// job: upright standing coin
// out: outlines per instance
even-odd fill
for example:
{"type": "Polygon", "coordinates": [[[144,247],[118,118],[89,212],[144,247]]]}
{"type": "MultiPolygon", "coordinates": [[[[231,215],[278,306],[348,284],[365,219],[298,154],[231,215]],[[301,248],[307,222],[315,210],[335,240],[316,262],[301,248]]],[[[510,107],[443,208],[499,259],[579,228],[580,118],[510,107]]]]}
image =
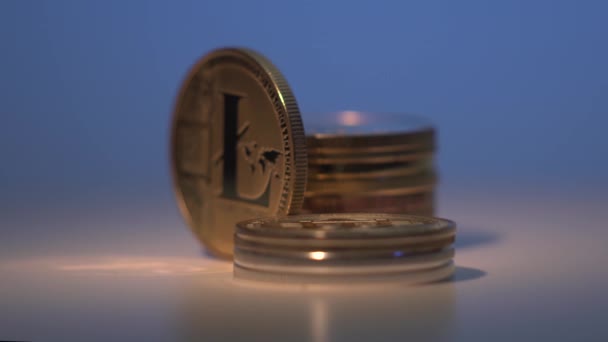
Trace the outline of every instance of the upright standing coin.
{"type": "Polygon", "coordinates": [[[239,48],[223,48],[211,52],[202,58],[190,71],[177,98],[173,119],[171,143],[171,156],[174,185],[181,212],[196,236],[213,253],[222,257],[231,257],[233,252],[233,235],[236,222],[263,216],[287,215],[299,211],[302,204],[307,176],[306,140],[296,100],[281,73],[266,58],[251,50],[239,48]]]}

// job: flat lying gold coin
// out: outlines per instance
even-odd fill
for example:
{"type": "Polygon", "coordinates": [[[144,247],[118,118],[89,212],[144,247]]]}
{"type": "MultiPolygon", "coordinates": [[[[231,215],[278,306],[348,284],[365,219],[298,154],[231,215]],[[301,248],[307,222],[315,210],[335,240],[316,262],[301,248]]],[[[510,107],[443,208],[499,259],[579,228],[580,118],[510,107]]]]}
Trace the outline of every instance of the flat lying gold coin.
{"type": "Polygon", "coordinates": [[[310,182],[333,180],[379,179],[391,177],[407,176],[411,176],[423,173],[434,168],[434,161],[432,157],[428,157],[413,161],[396,163],[376,164],[357,164],[335,165],[309,165],[308,176],[310,182]]]}
{"type": "Polygon", "coordinates": [[[233,252],[233,237],[235,222],[262,216],[287,215],[298,211],[302,204],[307,175],[306,141],[298,107],[290,89],[282,75],[266,58],[251,50],[239,48],[226,48],[212,51],[192,67],[177,98],[173,119],[171,146],[171,156],[174,185],[181,212],[196,236],[212,253],[224,257],[231,257],[233,252]]]}
{"type": "Polygon", "coordinates": [[[434,192],[432,187],[425,191],[389,196],[380,195],[374,196],[358,196],[353,194],[339,195],[326,195],[305,197],[303,208],[303,212],[318,213],[344,213],[367,212],[390,213],[406,213],[416,215],[432,216],[434,204],[434,192]]]}
{"type": "Polygon", "coordinates": [[[419,149],[428,150],[434,149],[435,131],[433,124],[424,118],[412,115],[390,115],[374,113],[368,113],[353,111],[336,112],[320,115],[311,115],[306,124],[308,134],[307,138],[309,153],[324,155],[358,153],[378,153],[410,151],[419,149]]]}
{"type": "Polygon", "coordinates": [[[337,239],[344,241],[353,239],[371,243],[376,239],[385,239],[410,238],[414,240],[419,239],[423,240],[445,234],[454,235],[456,227],[455,223],[449,220],[440,218],[398,214],[368,213],[345,213],[341,214],[319,214],[295,215],[284,217],[269,217],[252,219],[237,223],[237,229],[236,234],[242,236],[254,236],[276,238],[307,239],[312,240],[337,239]]]}
{"type": "MultiPolygon", "coordinates": [[[[444,219],[400,214],[354,213],[352,214],[316,214],[261,218],[237,223],[235,237],[234,269],[235,277],[240,278],[243,270],[271,276],[283,276],[296,275],[312,277],[308,280],[351,279],[358,276],[374,277],[390,275],[391,277],[408,275],[433,274],[432,280],[440,279],[434,271],[452,264],[454,253],[453,245],[456,228],[455,223],[444,219]]],[[[450,276],[451,270],[440,273],[440,278],[450,276]]],[[[430,280],[424,276],[423,281],[430,280]]]]}
{"type": "Polygon", "coordinates": [[[352,196],[369,195],[373,194],[378,195],[394,195],[412,193],[418,192],[422,189],[427,189],[434,186],[438,180],[438,176],[430,172],[421,174],[402,177],[392,177],[380,178],[373,180],[368,179],[350,180],[329,180],[309,182],[306,192],[306,197],[324,195],[348,195],[352,196]]]}

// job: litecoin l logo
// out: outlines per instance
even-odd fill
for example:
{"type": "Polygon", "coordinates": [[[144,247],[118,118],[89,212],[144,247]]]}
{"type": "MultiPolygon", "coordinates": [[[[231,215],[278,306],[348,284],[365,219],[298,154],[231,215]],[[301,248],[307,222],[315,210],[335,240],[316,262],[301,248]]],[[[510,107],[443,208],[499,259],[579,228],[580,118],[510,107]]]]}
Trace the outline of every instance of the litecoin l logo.
{"type": "Polygon", "coordinates": [[[278,178],[275,168],[277,160],[282,153],[274,149],[261,147],[254,141],[245,143],[240,140],[249,127],[247,126],[239,132],[238,121],[239,103],[242,97],[233,94],[223,93],[224,107],[224,130],[223,153],[223,188],[221,197],[262,206],[269,207],[270,185],[270,181],[273,176],[278,178]],[[237,160],[240,152],[244,160],[249,164],[249,168],[252,174],[252,180],[254,173],[259,172],[266,174],[265,181],[261,185],[264,189],[258,197],[254,198],[246,198],[239,193],[238,189],[239,181],[248,181],[245,179],[237,179],[237,160]]]}

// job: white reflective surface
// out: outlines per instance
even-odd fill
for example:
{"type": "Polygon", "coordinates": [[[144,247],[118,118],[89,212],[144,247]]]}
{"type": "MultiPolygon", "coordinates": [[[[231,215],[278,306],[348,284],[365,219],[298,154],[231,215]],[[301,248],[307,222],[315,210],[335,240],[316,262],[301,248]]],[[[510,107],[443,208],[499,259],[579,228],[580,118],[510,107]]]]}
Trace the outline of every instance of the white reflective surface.
{"type": "Polygon", "coordinates": [[[11,224],[12,233],[2,238],[0,269],[0,340],[75,341],[140,340],[144,341],[231,340],[298,341],[498,340],[607,340],[608,333],[603,327],[608,308],[606,263],[608,259],[607,200],[597,194],[528,192],[523,194],[514,191],[454,189],[441,191],[440,214],[458,222],[455,276],[453,280],[422,286],[402,286],[398,284],[311,286],[233,280],[231,263],[213,259],[203,254],[178,215],[170,194],[155,201],[112,201],[92,207],[73,203],[37,210],[34,215],[16,210],[2,218],[1,224],[11,224]]]}

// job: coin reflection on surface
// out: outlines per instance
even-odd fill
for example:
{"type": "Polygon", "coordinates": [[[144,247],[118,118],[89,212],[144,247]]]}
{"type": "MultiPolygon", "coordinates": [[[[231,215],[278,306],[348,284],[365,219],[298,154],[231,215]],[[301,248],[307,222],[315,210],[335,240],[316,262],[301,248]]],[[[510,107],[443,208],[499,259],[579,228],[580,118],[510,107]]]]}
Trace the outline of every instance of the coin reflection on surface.
{"type": "Polygon", "coordinates": [[[87,262],[82,262],[76,263],[68,261],[58,262],[54,262],[54,268],[61,271],[84,274],[112,275],[151,276],[170,276],[189,275],[213,272],[223,272],[228,271],[224,268],[211,265],[203,266],[200,260],[193,258],[142,258],[132,257],[128,258],[114,257],[105,257],[107,258],[94,259],[87,262]]]}
{"type": "Polygon", "coordinates": [[[453,329],[454,297],[453,283],[447,282],[411,287],[405,287],[397,283],[380,283],[354,287],[349,284],[326,286],[313,286],[279,283],[228,282],[220,277],[211,278],[198,276],[196,281],[186,283],[180,308],[184,335],[179,337],[184,340],[229,340],[245,336],[250,340],[328,341],[341,340],[376,340],[380,335],[382,340],[397,340],[405,335],[416,340],[435,340],[446,338],[453,329]]]}
{"type": "Polygon", "coordinates": [[[310,321],[311,333],[314,342],[322,342],[329,341],[329,309],[326,302],[317,298],[312,299],[310,305],[311,317],[310,321]]]}
{"type": "Polygon", "coordinates": [[[200,274],[227,273],[232,271],[230,264],[213,259],[203,261],[199,258],[161,257],[111,256],[100,256],[98,257],[81,257],[77,258],[63,257],[33,259],[2,263],[0,269],[28,273],[82,276],[148,277],[161,276],[182,276],[200,274]]]}

